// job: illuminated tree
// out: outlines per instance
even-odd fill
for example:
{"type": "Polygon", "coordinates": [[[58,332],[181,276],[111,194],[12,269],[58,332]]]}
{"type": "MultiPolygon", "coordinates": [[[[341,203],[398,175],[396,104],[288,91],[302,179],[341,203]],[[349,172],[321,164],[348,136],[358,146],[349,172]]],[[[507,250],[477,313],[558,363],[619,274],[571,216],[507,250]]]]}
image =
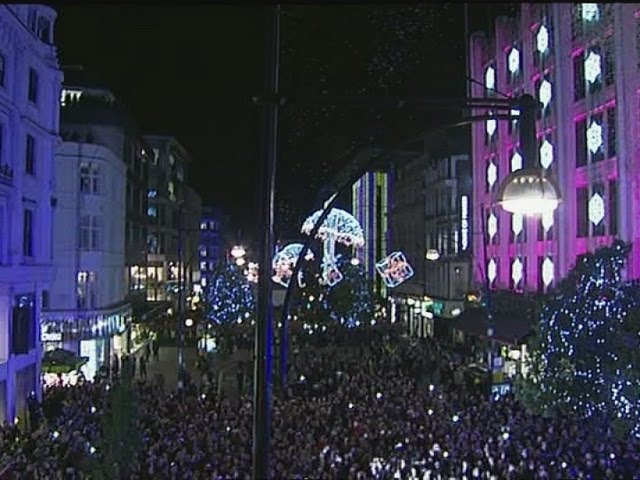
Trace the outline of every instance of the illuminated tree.
{"type": "Polygon", "coordinates": [[[354,265],[342,258],[338,261],[340,270],[345,274],[343,280],[329,289],[327,296],[327,305],[330,317],[349,327],[364,325],[373,318],[374,301],[373,292],[373,284],[367,275],[364,267],[360,264],[354,265]]]}
{"type": "Polygon", "coordinates": [[[521,389],[521,396],[525,403],[546,413],[556,413],[569,409],[585,418],[600,417],[609,419],[624,430],[640,436],[640,366],[638,352],[640,345],[639,301],[637,288],[621,282],[621,275],[630,247],[622,242],[616,242],[613,246],[600,249],[595,253],[582,256],[566,279],[559,284],[557,290],[545,304],[541,312],[537,342],[533,349],[530,364],[531,370],[521,389]]]}
{"type": "Polygon", "coordinates": [[[225,261],[218,264],[211,276],[205,296],[208,305],[207,318],[217,324],[228,324],[234,322],[241,323],[252,316],[255,310],[255,298],[251,283],[246,278],[240,268],[232,262],[225,261]]]}

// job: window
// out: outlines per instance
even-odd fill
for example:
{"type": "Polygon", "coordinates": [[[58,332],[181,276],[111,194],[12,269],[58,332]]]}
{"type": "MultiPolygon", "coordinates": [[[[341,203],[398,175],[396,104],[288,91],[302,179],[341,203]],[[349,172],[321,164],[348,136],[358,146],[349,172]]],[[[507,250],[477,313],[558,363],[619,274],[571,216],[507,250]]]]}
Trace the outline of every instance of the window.
{"type": "Polygon", "coordinates": [[[38,20],[38,24],[37,35],[40,40],[45,43],[50,44],[50,35],[51,25],[49,20],[45,17],[40,17],[38,20]]]}
{"type": "Polygon", "coordinates": [[[157,196],[157,190],[151,189],[152,190],[148,190],[147,198],[156,198],[157,196]]]}
{"type": "Polygon", "coordinates": [[[593,94],[601,89],[602,85],[602,58],[600,46],[595,46],[584,52],[584,72],[585,80],[589,88],[589,93],[593,94]]]}
{"type": "Polygon", "coordinates": [[[586,166],[587,162],[587,140],[586,117],[576,122],[575,127],[576,155],[576,167],[586,166]]]}
{"type": "Polygon", "coordinates": [[[602,124],[603,126],[603,117],[602,113],[592,115],[589,121],[589,127],[587,128],[586,137],[587,147],[590,154],[591,162],[594,163],[604,160],[604,141],[602,124]]]}
{"type": "Polygon", "coordinates": [[[27,133],[26,140],[25,165],[25,172],[31,175],[35,175],[35,138],[31,135],[27,133]]]}
{"type": "Polygon", "coordinates": [[[29,209],[24,209],[23,220],[23,256],[28,257],[33,257],[33,211],[29,209]]]}
{"type": "Polygon", "coordinates": [[[511,214],[511,230],[510,239],[511,243],[522,242],[526,242],[526,228],[525,221],[522,214],[516,213],[511,214]]]}
{"type": "Polygon", "coordinates": [[[12,311],[12,327],[11,352],[14,354],[25,354],[36,347],[36,333],[36,319],[35,298],[35,294],[16,295],[12,311]]]}
{"type": "Polygon", "coordinates": [[[612,85],[615,81],[615,56],[614,50],[613,39],[611,36],[605,41],[604,54],[604,63],[605,85],[607,86],[612,85]]]}
{"type": "Polygon", "coordinates": [[[602,236],[606,234],[606,222],[604,221],[606,217],[606,208],[604,187],[604,183],[597,183],[593,185],[592,192],[593,192],[589,200],[588,209],[588,214],[592,229],[592,236],[602,236]]]}
{"type": "Polygon", "coordinates": [[[588,236],[588,232],[589,228],[588,223],[588,191],[587,187],[577,188],[576,192],[577,198],[576,197],[577,218],[577,236],[583,238],[588,236]]]}
{"type": "Polygon", "coordinates": [[[549,240],[553,239],[554,211],[549,211],[540,215],[540,221],[538,224],[538,240],[542,241],[546,239],[549,240]]]}
{"type": "Polygon", "coordinates": [[[36,31],[37,13],[35,8],[29,8],[28,15],[27,24],[28,22],[28,27],[31,31],[35,33],[36,31]]]}
{"type": "Polygon", "coordinates": [[[38,91],[38,74],[36,70],[32,68],[29,69],[28,90],[28,100],[33,103],[37,103],[38,91]]]}
{"type": "Polygon", "coordinates": [[[147,210],[147,215],[150,217],[157,217],[157,208],[154,206],[149,206],[147,210]]]}
{"type": "Polygon", "coordinates": [[[5,81],[6,63],[6,59],[4,55],[0,53],[0,86],[5,86],[5,81]]]}
{"type": "Polygon", "coordinates": [[[80,220],[79,245],[80,250],[89,251],[95,251],[100,249],[100,237],[101,223],[98,216],[90,215],[83,215],[80,220]]]}
{"type": "Polygon", "coordinates": [[[522,290],[526,280],[526,257],[516,257],[511,260],[511,274],[510,283],[511,289],[516,290],[522,290]]]}
{"type": "Polygon", "coordinates": [[[586,93],[586,87],[584,73],[584,62],[582,54],[578,54],[573,57],[573,61],[574,65],[573,69],[574,75],[574,101],[580,100],[584,98],[586,93]]]}
{"type": "Polygon", "coordinates": [[[97,282],[96,273],[91,271],[79,271],[77,274],[77,309],[92,309],[97,307],[97,282]]]}
{"type": "Polygon", "coordinates": [[[82,193],[93,194],[99,194],[99,167],[91,162],[81,164],[80,170],[80,190],[82,193]]]}

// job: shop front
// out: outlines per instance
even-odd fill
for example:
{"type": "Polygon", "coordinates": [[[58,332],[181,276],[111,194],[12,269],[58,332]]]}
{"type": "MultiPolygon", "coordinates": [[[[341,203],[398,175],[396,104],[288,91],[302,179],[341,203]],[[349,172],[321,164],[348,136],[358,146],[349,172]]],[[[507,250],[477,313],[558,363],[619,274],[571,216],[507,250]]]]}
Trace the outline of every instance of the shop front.
{"type": "MultiPolygon", "coordinates": [[[[43,314],[41,337],[44,352],[59,349],[66,350],[86,359],[80,370],[87,380],[93,380],[100,367],[109,363],[114,354],[120,357],[130,351],[129,344],[129,336],[131,321],[131,307],[127,304],[108,310],[62,312],[47,312],[43,314]]],[[[68,379],[69,383],[73,383],[76,372],[72,372],[68,379]]],[[[60,381],[57,375],[55,381],[60,381]]]]}

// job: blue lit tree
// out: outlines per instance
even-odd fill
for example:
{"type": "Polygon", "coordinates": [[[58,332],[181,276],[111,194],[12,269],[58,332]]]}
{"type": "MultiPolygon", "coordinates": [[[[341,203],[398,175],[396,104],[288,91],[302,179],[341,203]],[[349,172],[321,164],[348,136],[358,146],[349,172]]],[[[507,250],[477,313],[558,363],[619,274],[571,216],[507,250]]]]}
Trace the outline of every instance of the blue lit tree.
{"type": "Polygon", "coordinates": [[[568,409],[585,418],[599,417],[611,420],[624,431],[640,436],[640,365],[638,356],[640,325],[638,288],[620,281],[630,248],[622,242],[617,243],[581,257],[566,279],[561,282],[542,308],[537,339],[532,351],[529,374],[523,383],[520,395],[527,405],[547,414],[560,413],[568,409]]]}
{"type": "Polygon", "coordinates": [[[205,298],[208,306],[206,315],[208,319],[217,324],[228,324],[248,319],[255,313],[255,298],[251,283],[245,277],[240,267],[231,262],[223,261],[217,265],[206,288],[205,298]]]}
{"type": "Polygon", "coordinates": [[[364,325],[373,318],[374,304],[373,285],[366,273],[365,268],[361,264],[353,265],[342,257],[338,261],[339,268],[344,274],[343,280],[329,289],[327,296],[327,305],[330,317],[349,327],[364,325]]]}

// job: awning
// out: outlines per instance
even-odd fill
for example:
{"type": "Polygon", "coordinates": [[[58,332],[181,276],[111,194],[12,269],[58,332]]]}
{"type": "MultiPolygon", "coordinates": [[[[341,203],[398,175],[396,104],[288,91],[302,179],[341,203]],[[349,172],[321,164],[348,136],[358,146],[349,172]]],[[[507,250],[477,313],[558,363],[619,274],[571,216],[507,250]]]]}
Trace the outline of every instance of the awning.
{"type": "MultiPolygon", "coordinates": [[[[511,344],[518,344],[533,331],[533,322],[525,315],[509,314],[498,311],[493,314],[493,327],[494,331],[493,338],[498,341],[511,344]]],[[[465,310],[453,323],[453,327],[471,335],[481,338],[487,338],[487,322],[485,310],[482,308],[473,307],[465,310]]]]}

